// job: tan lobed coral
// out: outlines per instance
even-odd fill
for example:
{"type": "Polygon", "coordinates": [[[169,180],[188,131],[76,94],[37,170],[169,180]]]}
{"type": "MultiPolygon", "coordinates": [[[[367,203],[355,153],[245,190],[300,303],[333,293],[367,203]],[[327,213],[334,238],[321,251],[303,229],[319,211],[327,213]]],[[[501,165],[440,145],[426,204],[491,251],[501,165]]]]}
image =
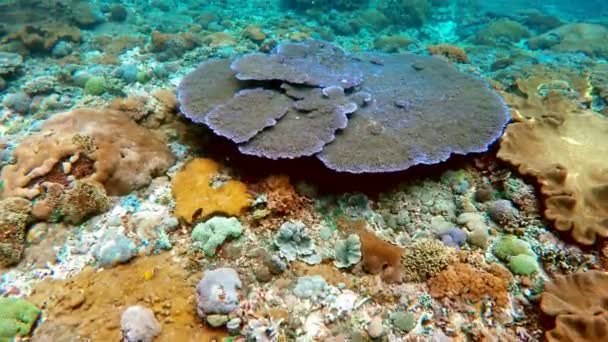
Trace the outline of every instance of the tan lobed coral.
{"type": "Polygon", "coordinates": [[[549,49],[560,52],[582,52],[593,57],[608,57],[608,46],[606,42],[608,39],[608,29],[602,25],[586,23],[573,23],[561,26],[538,36],[530,38],[528,42],[528,46],[533,49],[549,49]]]}
{"type": "Polygon", "coordinates": [[[588,341],[596,342],[608,340],[608,273],[594,270],[594,271],[581,272],[565,276],[559,276],[550,283],[545,285],[545,290],[541,297],[540,308],[546,314],[556,318],[555,328],[547,332],[545,336],[549,342],[557,341],[561,342],[588,341]]]}
{"type": "Polygon", "coordinates": [[[590,95],[591,87],[587,74],[563,68],[558,69],[535,65],[520,71],[521,75],[516,77],[514,83],[517,92],[502,92],[504,99],[516,113],[516,119],[540,117],[549,113],[562,113],[580,111],[583,104],[589,103],[592,99],[590,95]]]}
{"type": "Polygon", "coordinates": [[[608,157],[608,145],[603,143],[608,135],[608,119],[592,112],[539,118],[528,121],[514,123],[508,126],[500,144],[499,158],[517,167],[520,173],[535,177],[540,185],[540,191],[545,197],[545,216],[554,223],[554,227],[559,231],[570,232],[577,242],[587,245],[593,244],[598,237],[608,237],[608,157]]]}
{"type": "Polygon", "coordinates": [[[240,215],[251,203],[251,198],[244,183],[228,179],[223,175],[219,173],[219,164],[212,160],[199,158],[191,160],[174,176],[172,184],[172,192],[176,202],[175,211],[175,216],[190,223],[200,218],[202,219],[216,213],[232,216],[240,215]]]}
{"type": "Polygon", "coordinates": [[[5,166],[0,177],[5,181],[4,188],[0,195],[4,198],[12,196],[31,198],[38,196],[42,190],[42,186],[50,172],[59,169],[64,177],[96,182],[103,185],[109,195],[123,195],[148,184],[152,178],[165,172],[174,162],[174,157],[163,141],[157,137],[150,131],[138,125],[121,111],[89,109],[83,108],[55,115],[45,122],[40,131],[24,139],[14,151],[15,164],[5,166]],[[87,157],[94,162],[94,167],[88,174],[76,175],[76,162],[87,157]]]}

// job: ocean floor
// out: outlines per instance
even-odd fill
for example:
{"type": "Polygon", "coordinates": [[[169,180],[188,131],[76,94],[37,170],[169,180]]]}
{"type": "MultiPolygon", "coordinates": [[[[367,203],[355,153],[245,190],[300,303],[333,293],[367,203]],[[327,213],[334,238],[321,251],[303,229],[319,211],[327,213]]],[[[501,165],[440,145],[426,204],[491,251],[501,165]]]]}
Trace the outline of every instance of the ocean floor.
{"type": "MultiPolygon", "coordinates": [[[[141,1],[0,1],[0,341],[608,341],[608,156],[608,16],[599,3],[593,17],[550,1],[537,7],[508,8],[508,4],[475,5],[473,1],[352,1],[318,2],[287,1],[141,1]],[[269,54],[283,42],[305,43],[311,40],[329,41],[349,53],[376,51],[389,54],[410,53],[442,60],[460,72],[483,80],[507,104],[510,122],[486,151],[455,155],[440,163],[423,163],[393,173],[353,174],[332,171],[314,157],[275,161],[243,155],[234,143],[184,115],[186,98],[176,93],[182,79],[203,62],[255,53],[269,54]]],[[[469,128],[484,117],[449,122],[470,141],[486,133],[469,128]]],[[[193,91],[224,87],[210,72],[210,84],[202,74],[193,91]]],[[[441,143],[421,134],[410,139],[424,146],[441,143]]],[[[399,146],[386,144],[387,155],[399,146]]]]}

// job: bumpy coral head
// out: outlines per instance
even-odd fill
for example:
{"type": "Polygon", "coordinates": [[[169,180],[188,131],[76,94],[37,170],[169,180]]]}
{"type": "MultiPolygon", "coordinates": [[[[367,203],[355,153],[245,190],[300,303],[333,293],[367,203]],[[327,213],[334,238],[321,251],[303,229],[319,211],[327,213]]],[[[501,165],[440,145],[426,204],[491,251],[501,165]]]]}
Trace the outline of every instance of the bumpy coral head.
{"type": "Polygon", "coordinates": [[[445,160],[453,154],[465,154],[485,151],[501,134],[508,120],[507,110],[501,98],[479,80],[461,73],[441,59],[411,54],[347,53],[328,42],[311,41],[302,43],[282,43],[270,54],[255,53],[232,60],[215,60],[205,62],[182,80],[178,88],[178,96],[183,114],[194,122],[207,124],[215,133],[235,142],[242,153],[271,159],[292,158],[315,155],[329,168],[340,172],[369,173],[400,171],[418,164],[434,164],[445,160]]]}

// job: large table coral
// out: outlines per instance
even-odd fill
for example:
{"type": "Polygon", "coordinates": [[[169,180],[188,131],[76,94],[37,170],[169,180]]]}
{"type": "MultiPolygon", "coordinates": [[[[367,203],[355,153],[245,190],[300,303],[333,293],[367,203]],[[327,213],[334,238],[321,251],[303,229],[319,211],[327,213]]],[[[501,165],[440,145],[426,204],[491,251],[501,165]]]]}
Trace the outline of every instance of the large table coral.
{"type": "Polygon", "coordinates": [[[509,125],[501,142],[498,157],[516,166],[522,174],[533,176],[539,181],[541,193],[545,196],[545,216],[554,222],[555,228],[560,231],[569,231],[577,242],[588,245],[594,243],[598,237],[608,237],[608,158],[608,146],[603,142],[608,134],[608,120],[600,115],[590,112],[585,113],[539,118],[509,125]]]}
{"type": "Polygon", "coordinates": [[[215,133],[236,142],[241,153],[273,159],[292,158],[315,155],[331,170],[353,173],[367,173],[401,171],[418,164],[434,164],[445,160],[452,155],[483,151],[499,137],[508,119],[507,110],[502,100],[481,81],[460,72],[440,59],[412,54],[346,53],[328,42],[311,41],[303,43],[282,43],[269,55],[257,53],[244,56],[233,61],[226,59],[207,61],[183,79],[177,90],[182,112],[194,122],[207,124],[215,133]]]}
{"type": "Polygon", "coordinates": [[[12,196],[33,198],[42,193],[44,182],[61,183],[75,179],[89,180],[103,185],[110,195],[123,195],[149,183],[153,177],[163,173],[174,161],[174,157],[164,142],[147,129],[138,125],[122,112],[111,110],[100,110],[83,108],[55,115],[45,122],[41,130],[24,139],[14,151],[15,164],[4,166],[1,176],[5,183],[0,195],[4,198],[12,196]],[[90,160],[94,162],[93,168],[76,166],[83,160],[90,160]],[[63,177],[68,180],[56,180],[63,177]]]}

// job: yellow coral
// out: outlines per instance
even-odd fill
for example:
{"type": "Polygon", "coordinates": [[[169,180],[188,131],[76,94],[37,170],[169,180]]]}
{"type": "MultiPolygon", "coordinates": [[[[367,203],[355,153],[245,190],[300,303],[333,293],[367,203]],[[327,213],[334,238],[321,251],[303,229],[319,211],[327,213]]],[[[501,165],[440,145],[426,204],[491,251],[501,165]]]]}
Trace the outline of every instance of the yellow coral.
{"type": "Polygon", "coordinates": [[[176,174],[173,180],[172,187],[172,192],[176,202],[175,212],[175,216],[181,218],[190,223],[198,218],[203,218],[215,213],[220,213],[233,216],[237,216],[246,208],[250,205],[251,198],[244,183],[235,180],[219,181],[217,186],[213,184],[218,175],[219,165],[214,161],[210,159],[194,159],[185,165],[185,167],[176,174]]]}

